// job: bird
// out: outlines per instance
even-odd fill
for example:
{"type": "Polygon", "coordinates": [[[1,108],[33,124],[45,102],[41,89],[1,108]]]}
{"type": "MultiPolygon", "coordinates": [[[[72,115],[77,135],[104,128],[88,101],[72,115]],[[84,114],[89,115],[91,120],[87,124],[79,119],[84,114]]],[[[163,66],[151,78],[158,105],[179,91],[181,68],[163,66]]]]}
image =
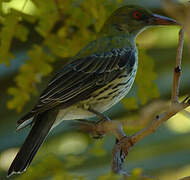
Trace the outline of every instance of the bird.
{"type": "Polygon", "coordinates": [[[152,13],[150,10],[140,6],[134,5],[125,5],[115,10],[108,18],[97,35],[97,38],[93,41],[89,43],[76,54],[72,59],[72,61],[65,66],[59,71],[55,75],[51,80],[40,96],[38,101],[31,111],[18,120],[18,130],[30,125],[31,129],[27,137],[13,161],[8,171],[8,177],[14,174],[19,174],[25,171],[29,166],[38,150],[51,130],[63,121],[66,120],[87,119],[96,116],[104,120],[107,118],[103,113],[124,98],[132,87],[136,75],[138,64],[138,51],[135,40],[140,33],[148,27],[162,25],[179,25],[176,20],[167,17],[152,13]]]}

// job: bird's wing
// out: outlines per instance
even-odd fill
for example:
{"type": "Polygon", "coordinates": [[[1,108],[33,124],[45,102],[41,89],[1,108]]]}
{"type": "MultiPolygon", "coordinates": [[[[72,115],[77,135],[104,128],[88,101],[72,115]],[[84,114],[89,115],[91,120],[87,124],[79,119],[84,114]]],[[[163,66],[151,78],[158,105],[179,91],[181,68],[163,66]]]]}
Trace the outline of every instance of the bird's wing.
{"type": "Polygon", "coordinates": [[[22,118],[18,122],[19,125],[36,114],[43,112],[56,106],[60,105],[64,108],[77,102],[88,98],[95,90],[105,85],[115,79],[118,74],[122,69],[127,68],[130,72],[130,69],[136,61],[135,52],[133,49],[117,48],[119,49],[114,49],[109,52],[98,54],[94,54],[90,56],[83,58],[79,58],[67,65],[66,65],[64,69],[55,75],[41,95],[37,105],[33,108],[31,112],[27,114],[22,118]]]}

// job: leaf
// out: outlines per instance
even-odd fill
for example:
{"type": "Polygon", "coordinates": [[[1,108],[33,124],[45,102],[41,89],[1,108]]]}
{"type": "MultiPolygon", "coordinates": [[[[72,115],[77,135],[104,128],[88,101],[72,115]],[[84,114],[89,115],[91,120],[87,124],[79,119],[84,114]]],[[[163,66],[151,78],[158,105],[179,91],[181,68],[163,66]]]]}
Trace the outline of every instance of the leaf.
{"type": "Polygon", "coordinates": [[[32,2],[36,5],[37,9],[37,12],[38,24],[35,28],[38,33],[43,37],[44,37],[48,36],[54,25],[58,20],[58,11],[56,6],[54,2],[55,1],[49,0],[40,0],[42,1],[36,0],[32,0],[32,2]]]}
{"type": "Polygon", "coordinates": [[[14,36],[18,22],[18,18],[12,14],[9,14],[4,20],[2,29],[0,33],[0,38],[1,42],[0,47],[0,64],[3,63],[7,63],[5,64],[9,65],[11,59],[14,57],[10,51],[10,47],[11,47],[12,40],[14,36]]]}
{"type": "Polygon", "coordinates": [[[128,98],[124,98],[122,101],[123,104],[126,109],[130,110],[134,110],[138,108],[137,102],[136,98],[132,97],[128,98]]]}
{"type": "Polygon", "coordinates": [[[36,16],[28,14],[25,13],[16,9],[11,9],[11,13],[15,16],[19,18],[19,22],[23,22],[20,20],[24,20],[30,23],[36,23],[36,16]]]}
{"type": "Polygon", "coordinates": [[[153,180],[156,178],[152,178],[144,176],[143,177],[142,169],[140,168],[134,168],[131,173],[130,177],[127,178],[127,180],[153,180]]]}
{"type": "Polygon", "coordinates": [[[23,107],[30,98],[31,94],[35,94],[36,92],[36,88],[35,84],[41,82],[42,77],[43,77],[49,74],[52,70],[51,66],[48,64],[54,62],[54,58],[48,54],[44,52],[43,48],[39,46],[35,45],[32,49],[28,51],[28,55],[30,59],[31,60],[26,61],[26,63],[21,66],[19,74],[15,77],[16,86],[18,87],[14,88],[10,88],[8,89],[8,93],[14,97],[7,103],[7,107],[10,109],[15,109],[19,112],[21,111],[23,107]]]}
{"type": "Polygon", "coordinates": [[[29,31],[28,31],[27,27],[23,26],[25,25],[18,24],[16,29],[15,36],[17,38],[23,42],[25,42],[27,39],[29,31]]]}
{"type": "Polygon", "coordinates": [[[63,162],[59,160],[56,156],[50,155],[45,158],[43,158],[40,162],[35,165],[31,166],[27,171],[27,173],[25,173],[17,177],[16,180],[27,180],[46,179],[61,180],[82,180],[86,179],[82,176],[76,175],[66,171],[66,169],[63,162]]]}
{"type": "Polygon", "coordinates": [[[154,63],[151,57],[148,56],[144,50],[140,50],[139,55],[139,59],[138,70],[135,82],[137,83],[138,90],[137,94],[142,104],[143,104],[147,103],[150,99],[159,97],[159,92],[157,87],[154,81],[156,78],[156,74],[154,71],[154,63]]]}
{"type": "Polygon", "coordinates": [[[104,156],[106,154],[106,150],[104,148],[103,150],[103,145],[104,141],[102,140],[99,140],[95,141],[94,145],[90,152],[94,155],[97,156],[104,156]]]}
{"type": "Polygon", "coordinates": [[[87,157],[82,155],[78,156],[74,155],[68,155],[65,157],[66,161],[66,166],[67,168],[71,168],[75,166],[79,166],[84,163],[87,158],[87,157]]]}
{"type": "Polygon", "coordinates": [[[7,2],[5,3],[10,2],[13,0],[0,0],[3,2],[7,2]]]}
{"type": "Polygon", "coordinates": [[[112,173],[110,173],[103,175],[99,176],[97,180],[123,180],[123,176],[121,175],[116,174],[112,173]]]}

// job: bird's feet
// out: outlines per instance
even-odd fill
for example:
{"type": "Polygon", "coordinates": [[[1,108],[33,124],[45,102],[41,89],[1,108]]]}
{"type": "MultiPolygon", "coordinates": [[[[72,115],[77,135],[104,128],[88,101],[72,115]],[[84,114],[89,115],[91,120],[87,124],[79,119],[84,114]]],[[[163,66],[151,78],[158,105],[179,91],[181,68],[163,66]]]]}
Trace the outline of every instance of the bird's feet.
{"type": "Polygon", "coordinates": [[[107,133],[107,126],[111,121],[108,117],[101,113],[93,109],[88,106],[89,107],[81,107],[84,109],[90,112],[95,115],[99,118],[99,121],[93,122],[95,121],[81,120],[77,120],[77,122],[79,126],[78,126],[81,131],[88,133],[95,139],[99,139],[104,137],[103,136],[107,133]]]}
{"type": "Polygon", "coordinates": [[[121,123],[117,121],[113,121],[108,118],[106,119],[102,119],[96,122],[87,120],[77,120],[77,125],[81,131],[88,133],[95,139],[98,139],[103,138],[104,135],[110,133],[114,134],[118,140],[125,136],[125,133],[123,132],[122,125],[121,123]]]}
{"type": "Polygon", "coordinates": [[[96,122],[85,120],[77,120],[78,126],[81,131],[88,133],[94,138],[97,139],[102,138],[105,134],[110,133],[112,133],[117,137],[115,138],[120,139],[125,136],[125,133],[123,131],[122,124],[118,121],[113,121],[108,117],[101,113],[89,107],[87,108],[89,109],[85,109],[97,116],[100,120],[96,122]]]}
{"type": "Polygon", "coordinates": [[[107,133],[106,131],[106,127],[109,120],[107,120],[103,119],[105,120],[100,120],[96,122],[92,121],[84,120],[77,120],[77,122],[79,126],[78,126],[80,130],[84,132],[89,133],[91,137],[95,139],[99,139],[103,138],[103,136],[107,133]]]}

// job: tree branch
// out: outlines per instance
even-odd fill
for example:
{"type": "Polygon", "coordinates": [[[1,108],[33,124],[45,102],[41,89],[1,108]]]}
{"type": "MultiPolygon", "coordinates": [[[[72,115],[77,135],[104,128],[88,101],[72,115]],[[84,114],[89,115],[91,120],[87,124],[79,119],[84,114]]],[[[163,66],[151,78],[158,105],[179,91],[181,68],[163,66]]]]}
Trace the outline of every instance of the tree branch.
{"type": "Polygon", "coordinates": [[[179,33],[179,45],[177,51],[176,60],[176,64],[174,70],[173,80],[172,91],[171,101],[172,103],[176,103],[178,102],[179,88],[180,84],[181,68],[182,52],[183,52],[184,36],[184,29],[182,28],[179,33]]]}
{"type": "Polygon", "coordinates": [[[190,106],[190,99],[188,98],[186,98],[183,102],[179,103],[172,104],[165,112],[159,115],[157,115],[149,125],[143,129],[139,131],[135,134],[131,136],[123,136],[118,142],[113,149],[112,158],[112,171],[116,173],[122,174],[124,173],[125,174],[122,166],[124,162],[125,157],[128,155],[130,148],[145,137],[152,133],[154,133],[156,130],[161,124],[169,119],[177,113],[189,106],[190,106]]]}
{"type": "Polygon", "coordinates": [[[184,37],[184,31],[183,27],[180,31],[179,36],[179,41],[176,59],[176,64],[174,70],[173,81],[172,92],[172,96],[171,100],[172,102],[169,108],[163,113],[159,115],[157,115],[149,125],[135,134],[129,137],[128,136],[124,136],[117,141],[113,149],[112,154],[112,170],[115,174],[116,173],[127,175],[127,174],[123,169],[123,164],[129,152],[130,148],[145,137],[152,133],[156,131],[156,130],[161,124],[169,119],[177,113],[183,110],[189,106],[190,106],[190,99],[189,97],[185,98],[185,100],[180,103],[178,102],[179,88],[180,84],[181,68],[181,63],[183,47],[184,37]]]}

